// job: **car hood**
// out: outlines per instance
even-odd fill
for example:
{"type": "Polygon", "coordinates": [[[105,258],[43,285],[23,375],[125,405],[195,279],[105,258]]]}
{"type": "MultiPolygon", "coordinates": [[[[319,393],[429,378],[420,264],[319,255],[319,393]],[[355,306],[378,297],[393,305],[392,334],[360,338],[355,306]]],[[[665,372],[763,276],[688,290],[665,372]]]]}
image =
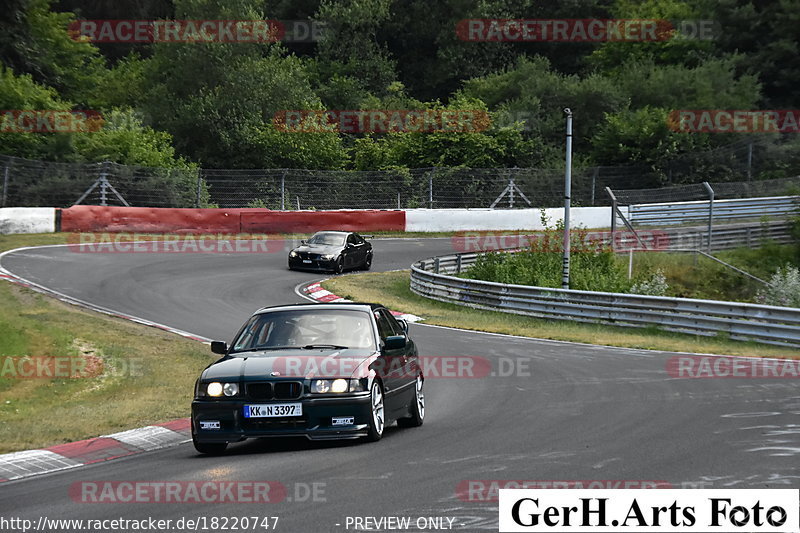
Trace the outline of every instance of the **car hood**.
{"type": "Polygon", "coordinates": [[[345,349],[341,350],[325,349],[293,349],[277,351],[259,351],[240,353],[226,357],[210,366],[204,371],[201,380],[206,381],[237,381],[241,379],[248,381],[268,379],[289,379],[366,377],[369,365],[377,356],[377,352],[369,349],[345,349]]]}
{"type": "Polygon", "coordinates": [[[322,254],[335,254],[340,252],[342,248],[341,246],[329,245],[307,244],[295,248],[293,251],[298,252],[306,252],[322,254]]]}

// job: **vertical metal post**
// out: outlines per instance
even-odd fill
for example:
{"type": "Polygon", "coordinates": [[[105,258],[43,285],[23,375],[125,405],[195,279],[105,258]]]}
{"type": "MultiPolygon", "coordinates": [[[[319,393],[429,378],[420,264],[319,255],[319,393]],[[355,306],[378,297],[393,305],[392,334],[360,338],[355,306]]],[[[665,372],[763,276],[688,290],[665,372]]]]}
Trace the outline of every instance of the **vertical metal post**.
{"type": "Polygon", "coordinates": [[[5,207],[7,202],[7,198],[9,179],[9,166],[5,166],[4,173],[4,177],[2,193],[2,202],[0,206],[5,207]]]}
{"type": "Polygon", "coordinates": [[[752,173],[752,163],[753,149],[753,145],[752,141],[748,143],[747,164],[747,182],[751,181],[752,173]]]}
{"type": "Polygon", "coordinates": [[[707,192],[709,196],[709,210],[708,219],[707,242],[707,253],[711,253],[712,240],[713,224],[713,214],[715,193],[708,182],[703,182],[703,186],[705,187],[707,192]]]}
{"type": "Polygon", "coordinates": [[[299,212],[300,208],[300,203],[299,196],[296,196],[296,203],[297,209],[299,212]]]}
{"type": "Polygon", "coordinates": [[[513,208],[514,206],[514,187],[515,189],[514,180],[510,178],[508,187],[509,195],[509,208],[513,208]]]}
{"type": "Polygon", "coordinates": [[[595,198],[596,182],[599,175],[600,167],[595,167],[592,175],[591,194],[591,205],[594,206],[595,204],[595,198]]]}
{"type": "Polygon", "coordinates": [[[432,209],[433,207],[433,173],[435,172],[436,168],[435,166],[431,172],[430,172],[428,176],[429,194],[429,208],[432,209]]]}
{"type": "Polygon", "coordinates": [[[628,279],[632,279],[633,263],[633,247],[629,248],[629,254],[628,273],[628,279]]]}
{"type": "Polygon", "coordinates": [[[397,208],[398,210],[401,209],[401,194],[398,190],[397,195],[397,208]]]}
{"type": "Polygon", "coordinates": [[[201,191],[202,173],[202,169],[199,169],[198,172],[196,186],[196,198],[195,207],[199,208],[201,203],[201,191]]]}
{"type": "Polygon", "coordinates": [[[107,178],[107,162],[103,162],[101,165],[100,186],[101,206],[107,206],[107,187],[108,183],[107,178]]]}
{"type": "Polygon", "coordinates": [[[287,171],[285,169],[281,176],[280,186],[281,202],[281,211],[285,210],[285,178],[287,171]]]}
{"type": "Polygon", "coordinates": [[[572,122],[573,114],[569,108],[565,108],[564,112],[566,115],[566,153],[565,186],[564,219],[564,246],[563,257],[562,280],[562,288],[569,289],[570,273],[570,215],[571,193],[572,149],[572,122]]]}

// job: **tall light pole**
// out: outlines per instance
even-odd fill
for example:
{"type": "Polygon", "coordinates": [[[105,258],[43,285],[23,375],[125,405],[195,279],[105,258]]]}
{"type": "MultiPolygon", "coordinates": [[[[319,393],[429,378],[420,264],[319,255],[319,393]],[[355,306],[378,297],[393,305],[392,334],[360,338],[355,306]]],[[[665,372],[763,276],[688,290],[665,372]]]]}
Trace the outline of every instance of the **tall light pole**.
{"type": "Polygon", "coordinates": [[[566,116],[566,154],[564,220],[563,266],[562,271],[562,289],[569,289],[570,279],[570,215],[571,191],[572,142],[572,112],[569,108],[565,108],[564,112],[566,116]]]}

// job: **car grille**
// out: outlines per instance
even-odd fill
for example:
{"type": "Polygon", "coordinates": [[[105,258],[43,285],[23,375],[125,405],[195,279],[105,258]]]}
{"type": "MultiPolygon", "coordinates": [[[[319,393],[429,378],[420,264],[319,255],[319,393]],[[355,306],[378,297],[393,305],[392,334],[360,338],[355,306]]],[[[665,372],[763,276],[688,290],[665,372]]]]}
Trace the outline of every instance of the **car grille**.
{"type": "Polygon", "coordinates": [[[247,418],[242,420],[242,426],[246,429],[258,430],[281,429],[290,429],[305,428],[307,425],[307,419],[304,417],[295,417],[291,418],[280,419],[276,418],[247,418]]]}
{"type": "Polygon", "coordinates": [[[302,396],[303,388],[302,382],[294,381],[276,381],[274,382],[252,382],[246,384],[246,392],[248,397],[252,399],[262,400],[277,399],[297,399],[302,396]]]}
{"type": "Polygon", "coordinates": [[[321,254],[316,253],[304,252],[299,252],[298,254],[301,259],[321,260],[321,254]]]}

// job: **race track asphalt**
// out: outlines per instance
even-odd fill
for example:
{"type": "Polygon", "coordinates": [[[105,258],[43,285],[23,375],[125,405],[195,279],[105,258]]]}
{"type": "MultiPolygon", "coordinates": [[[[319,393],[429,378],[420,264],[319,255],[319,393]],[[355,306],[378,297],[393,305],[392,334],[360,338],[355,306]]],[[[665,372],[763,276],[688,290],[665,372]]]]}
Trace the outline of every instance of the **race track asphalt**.
{"type": "MultiPolygon", "coordinates": [[[[380,443],[312,443],[303,439],[251,440],[230,446],[227,456],[200,457],[190,444],[0,485],[0,517],[85,519],[278,516],[277,532],[347,532],[347,516],[450,517],[456,531],[497,531],[497,502],[472,501],[456,495],[457,486],[469,480],[596,480],[665,481],[675,487],[736,488],[800,488],[800,390],[797,379],[675,379],[666,372],[666,361],[675,354],[535,340],[460,331],[415,324],[409,330],[424,355],[467,355],[485,357],[514,372],[507,376],[429,379],[426,383],[427,417],[421,429],[390,428],[380,443]],[[288,500],[273,504],[123,503],[78,503],[68,493],[75,482],[216,480],[223,481],[278,481],[288,489],[288,500]],[[317,484],[317,498],[304,499],[311,484],[317,484]]],[[[1,265],[14,274],[76,298],[210,338],[229,340],[244,320],[260,306],[302,301],[293,290],[301,282],[321,278],[320,274],[287,271],[285,253],[259,254],[113,254],[77,253],[65,247],[43,247],[5,255],[1,265]]],[[[375,270],[406,268],[413,260],[453,251],[449,239],[375,239],[375,270]]]]}

